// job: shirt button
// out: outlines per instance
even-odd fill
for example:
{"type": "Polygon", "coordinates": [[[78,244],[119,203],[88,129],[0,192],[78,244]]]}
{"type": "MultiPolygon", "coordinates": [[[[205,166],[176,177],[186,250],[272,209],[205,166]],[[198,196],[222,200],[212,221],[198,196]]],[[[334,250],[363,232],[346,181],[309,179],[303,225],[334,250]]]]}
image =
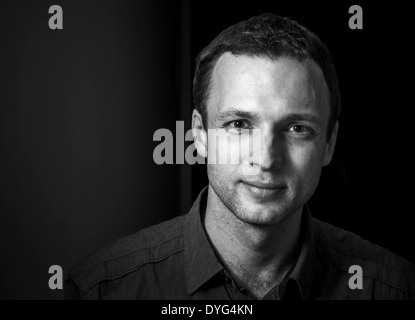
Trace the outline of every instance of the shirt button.
{"type": "Polygon", "coordinates": [[[222,270],[221,273],[222,277],[226,280],[227,280],[228,282],[229,278],[226,273],[226,271],[222,270]]]}

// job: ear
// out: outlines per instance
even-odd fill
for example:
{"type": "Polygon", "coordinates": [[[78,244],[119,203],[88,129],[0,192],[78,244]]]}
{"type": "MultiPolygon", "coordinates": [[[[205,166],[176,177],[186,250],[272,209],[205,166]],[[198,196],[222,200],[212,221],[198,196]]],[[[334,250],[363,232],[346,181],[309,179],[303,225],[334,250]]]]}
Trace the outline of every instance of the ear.
{"type": "Polygon", "coordinates": [[[194,139],[194,143],[196,147],[198,154],[202,157],[206,158],[207,156],[207,133],[203,125],[202,117],[199,112],[195,109],[193,110],[192,119],[192,131],[194,139]]]}
{"type": "Polygon", "coordinates": [[[339,125],[339,123],[337,120],[336,123],[333,129],[330,137],[326,144],[324,158],[323,162],[323,166],[327,166],[330,163],[333,156],[336,142],[337,138],[337,134],[339,125]]]}

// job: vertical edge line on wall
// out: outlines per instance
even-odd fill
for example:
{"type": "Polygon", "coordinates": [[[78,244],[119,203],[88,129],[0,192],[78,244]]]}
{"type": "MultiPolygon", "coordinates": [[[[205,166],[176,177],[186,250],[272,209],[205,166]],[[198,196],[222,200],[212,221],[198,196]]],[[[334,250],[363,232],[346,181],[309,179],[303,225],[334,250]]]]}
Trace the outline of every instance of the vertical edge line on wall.
{"type": "MultiPolygon", "coordinates": [[[[178,61],[179,70],[176,71],[179,73],[179,104],[180,120],[184,120],[185,128],[184,132],[186,133],[191,127],[192,97],[191,93],[192,91],[191,69],[192,71],[191,46],[191,22],[190,0],[180,0],[180,13],[178,45],[179,53],[176,57],[178,61]]],[[[192,191],[191,170],[191,166],[185,162],[186,163],[180,165],[180,211],[182,215],[190,210],[192,191]]]]}

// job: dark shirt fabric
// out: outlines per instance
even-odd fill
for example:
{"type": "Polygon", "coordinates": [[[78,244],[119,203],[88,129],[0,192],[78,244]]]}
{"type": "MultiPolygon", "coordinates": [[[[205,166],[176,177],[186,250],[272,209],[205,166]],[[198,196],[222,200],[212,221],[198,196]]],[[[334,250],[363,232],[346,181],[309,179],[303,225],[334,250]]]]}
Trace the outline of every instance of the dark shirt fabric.
{"type": "MultiPolygon", "coordinates": [[[[200,194],[189,213],[140,231],[130,236],[119,240],[82,261],[70,273],[64,285],[66,299],[128,299],[245,300],[255,299],[247,289],[239,286],[220,262],[205,232],[201,215],[201,207],[206,203],[207,187],[200,194]]],[[[268,293],[263,299],[307,300],[312,299],[410,299],[415,300],[415,266],[406,260],[349,232],[312,218],[306,205],[302,215],[302,241],[297,260],[282,282],[268,293]],[[356,272],[349,273],[349,268],[353,265],[361,266],[363,273],[363,289],[350,289],[349,280],[356,272]]]]}

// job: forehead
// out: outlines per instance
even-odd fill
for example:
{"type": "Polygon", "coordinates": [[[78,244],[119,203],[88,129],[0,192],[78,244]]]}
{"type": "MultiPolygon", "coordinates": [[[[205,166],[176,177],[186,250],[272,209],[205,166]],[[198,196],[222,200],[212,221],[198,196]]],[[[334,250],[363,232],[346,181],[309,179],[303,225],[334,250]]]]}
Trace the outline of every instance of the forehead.
{"type": "Polygon", "coordinates": [[[328,117],[329,110],[328,97],[328,91],[324,76],[319,66],[312,59],[301,62],[291,58],[283,57],[273,60],[266,57],[253,57],[245,55],[236,56],[230,53],[225,53],[218,60],[212,72],[211,87],[208,103],[209,113],[214,113],[226,108],[260,107],[278,111],[282,103],[286,107],[298,111],[307,109],[316,113],[323,117],[328,117]]]}

